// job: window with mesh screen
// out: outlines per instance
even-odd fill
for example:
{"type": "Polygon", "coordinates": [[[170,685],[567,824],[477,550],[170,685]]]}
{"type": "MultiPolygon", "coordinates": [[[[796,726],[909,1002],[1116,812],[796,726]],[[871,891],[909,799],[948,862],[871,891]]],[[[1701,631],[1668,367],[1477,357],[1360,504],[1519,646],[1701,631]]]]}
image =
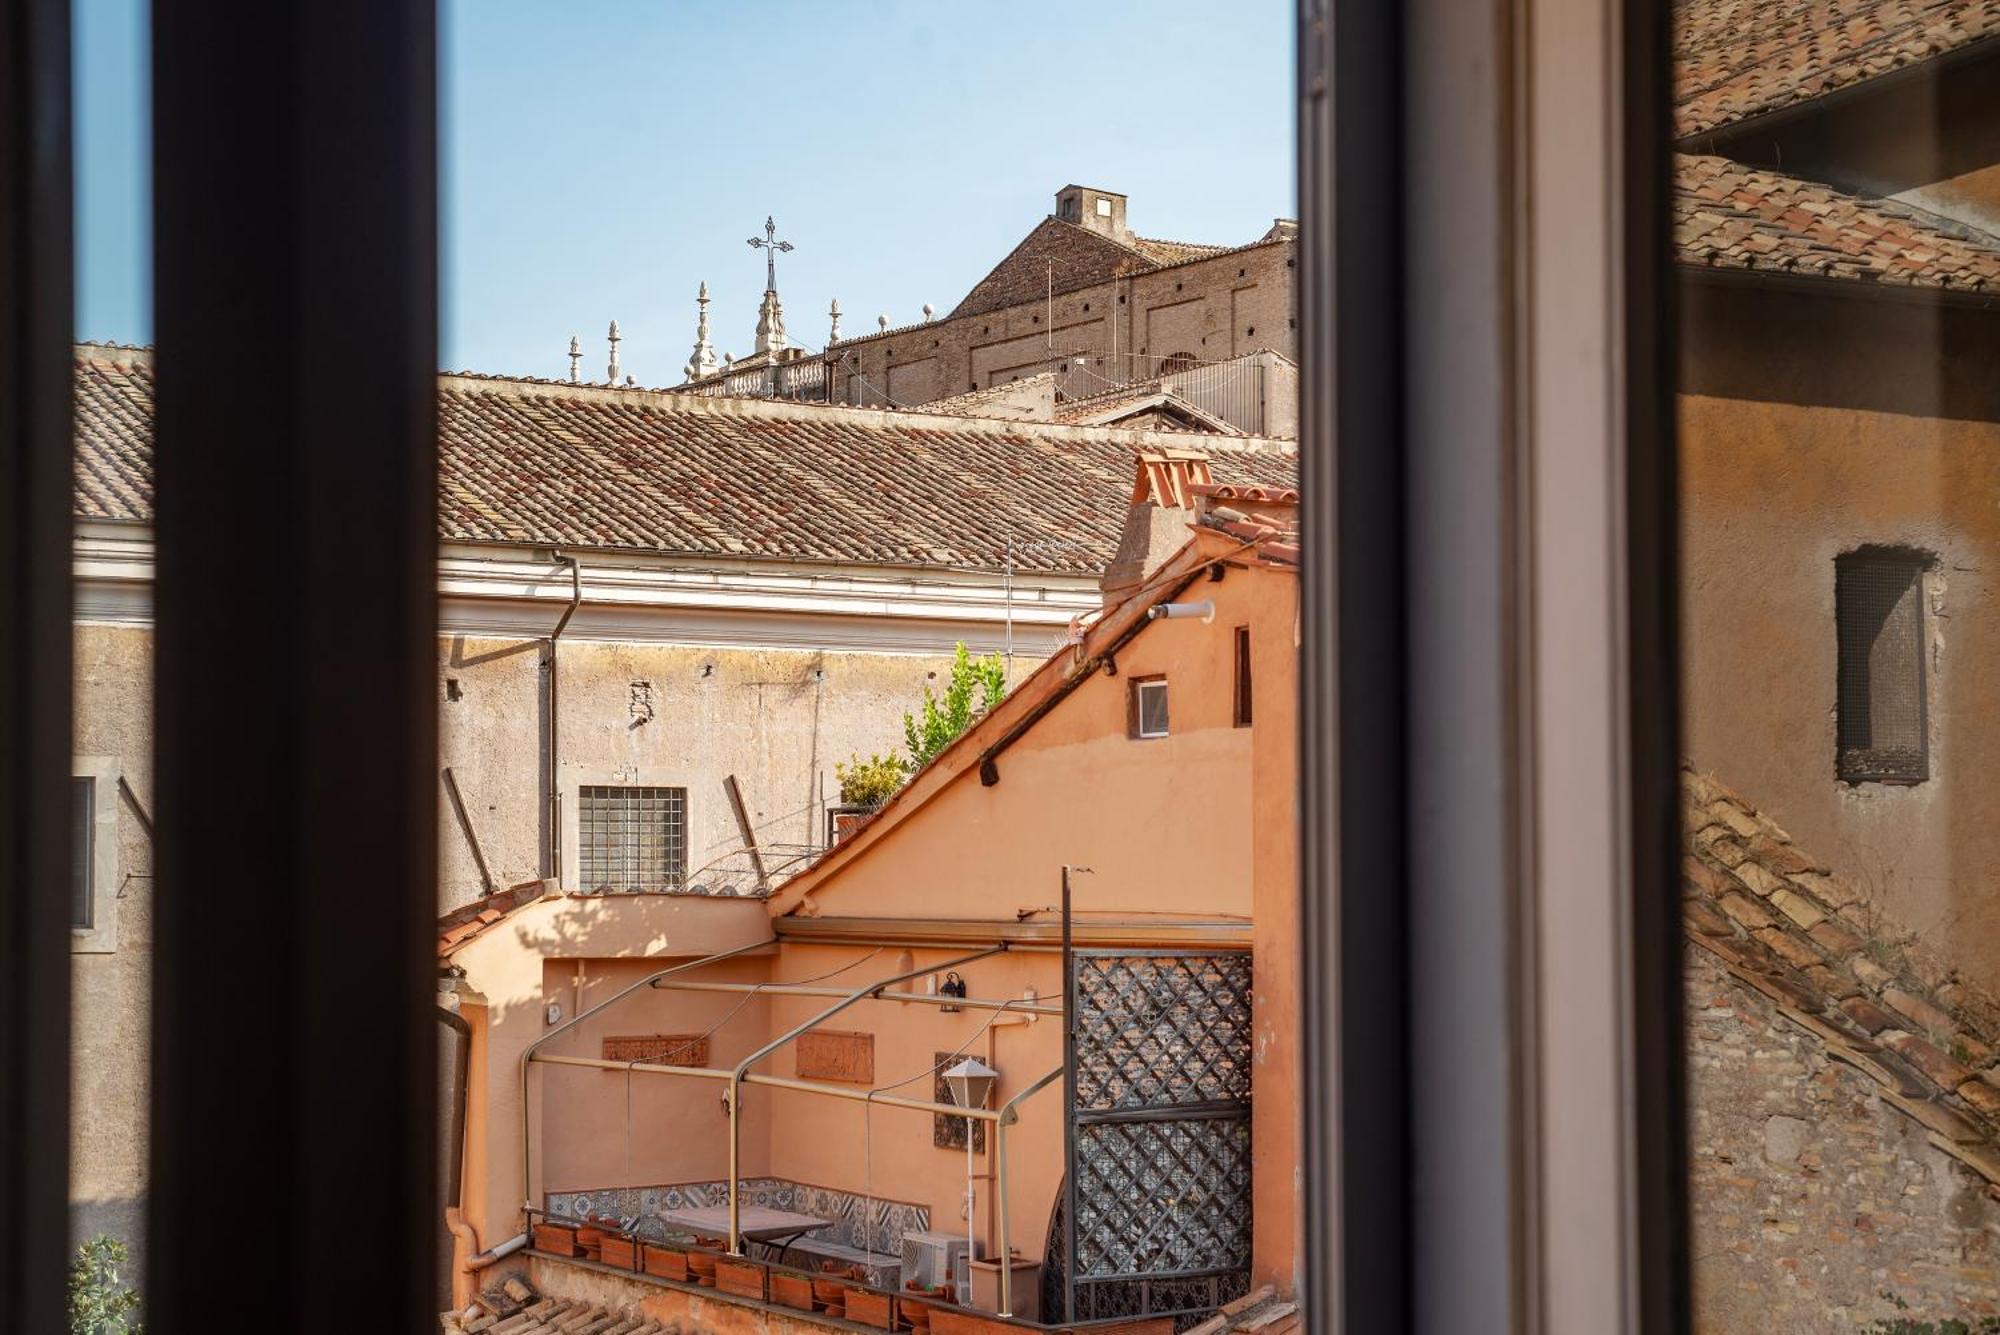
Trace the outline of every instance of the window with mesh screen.
{"type": "Polygon", "coordinates": [[[1916,783],[1927,778],[1926,716],[1922,580],[1926,559],[1915,553],[1864,549],[1838,558],[1836,565],[1836,611],[1838,627],[1837,760],[1839,778],[1851,782],[1916,783]]]}
{"type": "Polygon", "coordinates": [[[643,891],[681,888],[686,875],[686,789],[663,787],[584,786],[579,790],[579,881],[585,889],[599,891],[643,891]]]}

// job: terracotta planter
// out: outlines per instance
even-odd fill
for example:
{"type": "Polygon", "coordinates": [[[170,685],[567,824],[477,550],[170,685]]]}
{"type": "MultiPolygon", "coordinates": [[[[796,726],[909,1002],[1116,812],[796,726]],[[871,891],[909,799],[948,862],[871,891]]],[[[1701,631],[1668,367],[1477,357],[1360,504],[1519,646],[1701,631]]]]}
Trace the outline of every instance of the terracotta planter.
{"type": "Polygon", "coordinates": [[[713,1254],[696,1251],[691,1251],[686,1255],[688,1270],[696,1283],[709,1287],[715,1287],[718,1258],[713,1254]]]}
{"type": "Polygon", "coordinates": [[[835,1315],[844,1314],[846,1285],[839,1279],[827,1276],[814,1276],[811,1285],[815,1309],[835,1315]]]}
{"type": "Polygon", "coordinates": [[[846,1303],[847,1320],[887,1330],[893,1329],[894,1299],[888,1294],[861,1288],[848,1288],[846,1303]]]}
{"type": "Polygon", "coordinates": [[[765,1267],[756,1263],[733,1258],[719,1259],[716,1265],[715,1282],[719,1291],[760,1301],[766,1299],[765,1282],[767,1272],[765,1267]]]}
{"type": "Polygon", "coordinates": [[[601,1242],[601,1260],[605,1264],[628,1270],[638,1269],[637,1244],[632,1238],[607,1233],[601,1242]]]}
{"type": "Polygon", "coordinates": [[[775,1303],[799,1310],[809,1312],[815,1310],[815,1283],[809,1276],[774,1270],[769,1274],[770,1298],[775,1303]]]}
{"type": "Polygon", "coordinates": [[[906,1293],[898,1299],[899,1327],[907,1329],[917,1335],[929,1332],[931,1324],[932,1304],[924,1299],[906,1293]]]}
{"type": "Polygon", "coordinates": [[[576,1230],[576,1243],[583,1253],[592,1260],[601,1259],[603,1244],[606,1234],[603,1228],[592,1225],[583,1225],[576,1230]]]}
{"type": "Polygon", "coordinates": [[[687,1281],[689,1274],[687,1253],[679,1249],[648,1243],[643,1246],[642,1257],[645,1272],[655,1277],[683,1282],[687,1281]]]}
{"type": "Polygon", "coordinates": [[[579,1254],[576,1237],[576,1230],[562,1225],[544,1223],[536,1225],[533,1231],[533,1245],[536,1250],[558,1256],[572,1257],[579,1254]]]}

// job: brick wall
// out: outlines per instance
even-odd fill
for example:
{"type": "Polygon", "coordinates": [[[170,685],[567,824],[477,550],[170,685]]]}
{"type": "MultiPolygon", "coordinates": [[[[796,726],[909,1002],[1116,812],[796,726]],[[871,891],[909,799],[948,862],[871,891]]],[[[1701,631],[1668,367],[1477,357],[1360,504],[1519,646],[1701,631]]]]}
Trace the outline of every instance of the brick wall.
{"type": "Polygon", "coordinates": [[[1821,1042],[1781,1017],[1770,1000],[1727,973],[1706,950],[1690,946],[1687,972],[1689,1117],[1696,1331],[1767,1335],[1864,1329],[1881,1319],[1977,1321],[2000,1310],[2000,1208],[1982,1180],[1933,1145],[1927,1130],[1880,1099],[1877,1084],[1830,1056],[1821,1042]]]}
{"type": "Polygon", "coordinates": [[[830,391],[834,401],[884,407],[884,390],[895,403],[913,405],[1032,375],[1080,353],[1111,361],[1092,365],[1110,383],[1157,374],[1162,358],[1185,353],[1202,362],[1222,361],[1266,348],[1295,359],[1294,303],[1296,247],[1292,241],[1277,241],[1063,291],[1048,302],[1039,287],[1015,303],[836,344],[830,391]]]}

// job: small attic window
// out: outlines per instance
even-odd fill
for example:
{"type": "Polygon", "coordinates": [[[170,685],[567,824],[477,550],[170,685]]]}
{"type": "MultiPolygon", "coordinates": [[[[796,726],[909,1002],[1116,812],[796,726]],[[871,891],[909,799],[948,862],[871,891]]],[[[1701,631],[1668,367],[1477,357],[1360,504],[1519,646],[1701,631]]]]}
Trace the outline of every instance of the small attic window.
{"type": "Polygon", "coordinates": [[[1110,217],[1113,211],[1111,200],[1099,196],[1095,202],[1097,216],[1110,217]]]}
{"type": "Polygon", "coordinates": [[[1164,677],[1134,678],[1130,683],[1128,730],[1131,737],[1138,739],[1163,738],[1169,736],[1168,683],[1164,677]]]}

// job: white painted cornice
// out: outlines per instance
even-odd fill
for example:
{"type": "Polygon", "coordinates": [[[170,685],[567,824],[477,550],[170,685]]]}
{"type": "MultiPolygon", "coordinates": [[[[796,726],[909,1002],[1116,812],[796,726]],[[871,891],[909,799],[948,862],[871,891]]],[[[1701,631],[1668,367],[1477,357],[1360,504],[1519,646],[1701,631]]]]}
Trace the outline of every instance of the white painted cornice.
{"type": "MultiPolygon", "coordinates": [[[[1004,645],[1010,609],[1008,584],[997,572],[931,567],[826,564],[731,558],[576,552],[582,563],[584,602],[564,633],[566,639],[909,653],[948,651],[959,639],[981,652],[1004,645]]],[[[568,571],[547,548],[446,544],[439,552],[441,632],[496,638],[532,638],[548,634],[572,596],[568,571]]],[[[81,622],[150,625],[153,543],[146,526],[89,521],[78,524],[75,543],[76,617],[81,622]]],[[[1011,614],[1017,651],[1045,653],[1075,617],[1101,603],[1095,577],[1023,572],[1012,580],[1011,614]]]]}

